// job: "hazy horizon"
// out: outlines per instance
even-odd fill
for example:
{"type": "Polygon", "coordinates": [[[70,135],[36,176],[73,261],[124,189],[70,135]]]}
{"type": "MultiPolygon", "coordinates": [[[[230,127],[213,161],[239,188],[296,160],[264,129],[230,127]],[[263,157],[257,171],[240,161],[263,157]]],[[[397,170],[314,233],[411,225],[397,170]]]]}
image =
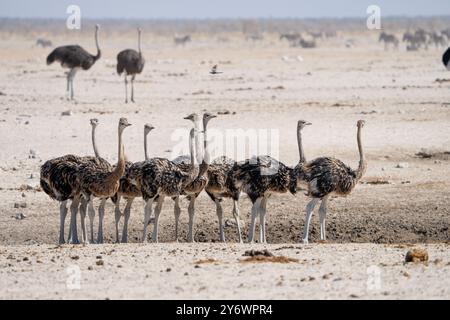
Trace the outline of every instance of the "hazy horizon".
{"type": "Polygon", "coordinates": [[[236,19],[257,18],[261,19],[270,18],[278,19],[339,18],[367,18],[366,10],[369,5],[379,5],[382,17],[421,17],[444,16],[450,15],[450,0],[442,0],[427,1],[419,0],[408,1],[404,0],[391,1],[387,0],[372,1],[364,0],[343,0],[338,2],[330,0],[315,0],[311,6],[311,1],[301,0],[281,0],[277,1],[263,0],[250,0],[244,1],[232,0],[217,2],[202,0],[183,1],[179,0],[154,1],[136,0],[129,1],[125,6],[120,0],[99,0],[95,1],[83,0],[74,1],[66,0],[41,0],[37,1],[25,0],[0,0],[0,18],[26,18],[65,19],[69,16],[66,12],[68,5],[78,5],[81,10],[82,18],[91,19],[150,19],[154,20],[195,19],[236,19]]]}

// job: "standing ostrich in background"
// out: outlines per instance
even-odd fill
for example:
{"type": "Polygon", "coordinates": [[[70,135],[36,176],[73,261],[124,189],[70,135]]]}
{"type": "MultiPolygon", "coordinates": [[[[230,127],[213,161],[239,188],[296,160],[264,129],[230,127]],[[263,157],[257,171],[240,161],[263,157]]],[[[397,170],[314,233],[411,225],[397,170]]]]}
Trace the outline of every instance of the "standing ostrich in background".
{"type": "Polygon", "coordinates": [[[95,27],[95,41],[97,49],[97,53],[95,56],[90,54],[84,49],[78,45],[74,45],[60,46],[55,49],[48,55],[47,60],[47,65],[49,65],[56,61],[60,62],[63,68],[69,68],[70,70],[67,75],[67,89],[68,99],[69,97],[72,101],[74,97],[73,83],[73,79],[76,73],[79,69],[87,70],[91,68],[97,60],[101,58],[101,53],[98,42],[98,34],[99,26],[98,23],[95,27]]]}
{"type": "Polygon", "coordinates": [[[248,242],[253,242],[255,229],[256,219],[259,213],[260,219],[260,243],[266,243],[265,220],[267,199],[274,193],[284,193],[288,192],[295,194],[297,189],[298,181],[297,175],[299,168],[305,160],[302,143],[301,134],[301,130],[307,125],[311,123],[301,120],[297,124],[297,141],[300,158],[299,163],[294,169],[287,166],[275,159],[269,156],[260,156],[247,160],[243,163],[237,163],[232,173],[232,178],[234,181],[234,185],[241,189],[248,195],[253,204],[251,211],[251,219],[248,242]]]}
{"type": "MultiPolygon", "coordinates": [[[[126,244],[128,241],[128,224],[131,211],[131,206],[133,202],[136,197],[141,197],[142,195],[140,187],[138,187],[129,180],[132,175],[132,171],[137,172],[132,170],[132,169],[135,164],[127,161],[125,165],[125,172],[124,176],[120,180],[120,185],[118,191],[115,196],[111,198],[115,206],[115,217],[116,239],[117,243],[121,242],[126,244]],[[127,200],[126,205],[124,211],[124,222],[122,234],[122,241],[119,240],[119,232],[118,227],[120,220],[122,214],[120,210],[120,204],[121,196],[127,200]]],[[[147,137],[151,130],[155,128],[150,124],[145,124],[144,129],[144,145],[145,161],[150,160],[147,152],[147,137]]]]}
{"type": "Polygon", "coordinates": [[[447,69],[448,70],[450,71],[450,47],[449,47],[444,54],[442,58],[442,61],[444,65],[447,69]]]}
{"type": "Polygon", "coordinates": [[[124,72],[125,92],[126,98],[124,103],[128,103],[127,83],[128,85],[127,77],[131,75],[131,101],[134,102],[134,82],[136,74],[140,74],[143,70],[145,64],[145,60],[142,55],[141,48],[141,30],[142,29],[138,28],[138,52],[132,49],[127,49],[120,52],[117,56],[117,72],[120,76],[124,72]]]}
{"type": "MultiPolygon", "coordinates": [[[[80,175],[81,193],[90,207],[94,196],[102,199],[98,210],[99,212],[98,243],[103,243],[103,228],[104,208],[107,198],[114,196],[118,191],[120,183],[120,179],[123,175],[125,171],[125,159],[124,148],[122,138],[122,134],[125,128],[131,125],[128,122],[126,118],[122,118],[119,120],[118,131],[118,161],[114,169],[90,163],[84,164],[80,170],[80,175]]],[[[87,243],[87,235],[85,221],[86,207],[81,205],[81,225],[83,233],[83,239],[84,243],[87,243]]]]}
{"type": "Polygon", "coordinates": [[[327,206],[327,201],[330,195],[345,196],[351,193],[366,171],[367,165],[364,155],[361,140],[361,131],[365,123],[362,119],[357,122],[357,141],[360,159],[358,168],[354,170],[349,167],[339,160],[334,158],[326,157],[320,157],[304,165],[301,171],[302,179],[307,183],[308,195],[313,198],[306,206],[306,215],[303,238],[303,243],[308,244],[308,237],[310,221],[315,206],[320,199],[322,201],[319,209],[320,229],[320,240],[326,240],[325,222],[327,206]]]}

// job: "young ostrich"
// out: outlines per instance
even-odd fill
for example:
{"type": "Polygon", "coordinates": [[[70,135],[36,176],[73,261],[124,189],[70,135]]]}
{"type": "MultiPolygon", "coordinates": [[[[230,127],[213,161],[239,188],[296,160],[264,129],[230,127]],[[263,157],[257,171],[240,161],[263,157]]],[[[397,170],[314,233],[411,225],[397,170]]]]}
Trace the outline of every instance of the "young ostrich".
{"type": "Polygon", "coordinates": [[[320,199],[322,201],[319,209],[320,229],[320,240],[326,240],[325,222],[327,206],[327,201],[330,195],[346,196],[351,193],[366,171],[367,165],[364,155],[361,140],[361,131],[365,123],[362,119],[357,122],[357,141],[359,153],[359,165],[357,169],[353,170],[338,159],[327,157],[318,158],[304,165],[302,169],[303,179],[307,184],[308,190],[308,195],[313,198],[306,206],[306,215],[303,238],[303,243],[308,244],[308,237],[310,221],[315,206],[320,199]]]}
{"type": "Polygon", "coordinates": [[[444,65],[447,69],[448,70],[450,71],[450,47],[449,47],[444,54],[442,58],[442,61],[444,65]]]}
{"type": "Polygon", "coordinates": [[[145,60],[142,55],[141,48],[141,30],[142,29],[138,28],[138,52],[132,49],[127,49],[120,52],[117,56],[117,72],[120,76],[124,72],[125,90],[125,94],[126,96],[125,103],[128,103],[127,83],[128,85],[127,77],[131,75],[131,101],[134,102],[134,82],[136,74],[140,74],[143,70],[145,64],[145,60]]]}
{"type": "MultiPolygon", "coordinates": [[[[104,208],[107,198],[114,196],[118,191],[120,183],[120,179],[123,175],[125,171],[125,158],[122,138],[123,130],[130,125],[125,117],[119,120],[118,131],[118,161],[114,169],[105,167],[101,165],[90,164],[84,164],[80,171],[81,193],[90,207],[94,196],[102,199],[98,210],[99,212],[98,243],[103,243],[103,228],[104,208]]],[[[87,235],[85,221],[86,207],[81,205],[81,225],[83,233],[83,242],[87,244],[87,235]]]]}
{"type": "MultiPolygon", "coordinates": [[[[41,167],[40,172],[40,184],[44,192],[51,198],[60,202],[60,211],[59,244],[65,243],[65,237],[64,226],[67,213],[67,201],[72,200],[70,208],[71,214],[71,221],[70,230],[75,229],[75,232],[72,232],[73,239],[77,239],[76,231],[76,215],[80,198],[80,187],[78,177],[79,168],[82,158],[74,155],[67,155],[46,161],[41,167]]],[[[77,240],[71,241],[77,244],[77,240]]]]}
{"type": "Polygon", "coordinates": [[[92,137],[93,146],[96,157],[88,156],[83,157],[72,155],[67,155],[46,161],[41,167],[40,178],[40,184],[42,188],[52,199],[60,201],[60,230],[59,243],[65,243],[64,236],[64,225],[67,212],[67,200],[73,200],[70,207],[71,213],[71,219],[68,237],[72,243],[79,243],[77,235],[76,220],[76,216],[80,200],[83,205],[83,198],[80,199],[80,191],[79,182],[76,175],[78,173],[79,167],[82,163],[91,163],[99,165],[102,163],[99,159],[98,153],[95,141],[95,131],[98,124],[98,119],[91,119],[92,137]]]}
{"type": "MultiPolygon", "coordinates": [[[[94,118],[90,120],[90,124],[92,129],[91,132],[91,136],[92,144],[95,156],[96,157],[89,156],[81,157],[79,162],[84,162],[91,163],[98,166],[102,166],[108,170],[112,167],[105,159],[101,158],[97,147],[96,138],[96,129],[98,125],[98,119],[94,118]]],[[[95,211],[91,203],[89,207],[90,230],[91,232],[91,240],[93,243],[93,223],[95,216],[95,211]]],[[[80,202],[80,206],[86,206],[87,204],[84,198],[81,196],[80,202]]],[[[73,231],[71,227],[69,230],[69,239],[70,239],[73,231]]],[[[70,224],[76,227],[76,221],[70,224]]],[[[77,244],[79,242],[77,238],[73,239],[77,244]]],[[[76,216],[73,218],[76,219],[76,216]]]]}
{"type": "MultiPolygon", "coordinates": [[[[212,119],[217,117],[209,113],[204,113],[203,118],[204,155],[203,156],[199,168],[199,172],[197,177],[189,184],[183,189],[183,194],[188,196],[189,200],[188,213],[189,217],[188,242],[194,242],[194,230],[193,232],[194,225],[195,205],[195,201],[198,196],[208,183],[208,171],[210,160],[208,148],[207,135],[207,128],[208,122],[212,119]]],[[[178,207],[178,210],[175,210],[175,227],[176,241],[178,241],[178,233],[179,217],[181,212],[178,207]]],[[[189,169],[189,164],[180,164],[179,167],[187,172],[189,169]]],[[[178,197],[174,205],[179,207],[178,197]]]]}
{"type": "Polygon", "coordinates": [[[205,188],[205,191],[211,199],[215,203],[219,226],[219,235],[220,241],[225,242],[225,237],[223,221],[223,211],[222,204],[223,198],[233,198],[233,215],[236,223],[240,243],[243,243],[242,239],[239,215],[239,207],[238,203],[240,195],[240,190],[234,186],[230,178],[232,170],[235,164],[235,161],[224,156],[215,159],[210,165],[208,169],[208,183],[205,188]]]}
{"type": "Polygon", "coordinates": [[[67,75],[67,90],[68,98],[74,100],[73,80],[78,69],[88,70],[92,67],[97,60],[101,58],[101,53],[98,42],[98,35],[99,25],[97,24],[95,28],[95,41],[97,49],[97,53],[95,56],[90,54],[84,49],[78,45],[72,45],[60,46],[55,49],[48,55],[47,60],[47,65],[49,65],[56,61],[60,62],[63,68],[69,68],[70,70],[67,75]]]}
{"type": "Polygon", "coordinates": [[[135,179],[141,186],[142,195],[145,202],[144,217],[143,242],[147,242],[147,227],[149,223],[152,210],[152,204],[154,200],[157,200],[155,211],[154,229],[152,235],[152,242],[158,242],[158,232],[159,216],[161,212],[163,202],[165,197],[176,197],[182,194],[187,185],[193,182],[198,175],[198,171],[195,162],[194,147],[195,129],[190,130],[190,154],[191,158],[188,171],[184,171],[180,166],[167,159],[161,158],[153,158],[148,161],[145,161],[141,168],[141,175],[135,179]]]}
{"type": "Polygon", "coordinates": [[[232,176],[233,182],[235,186],[245,192],[253,203],[251,211],[251,219],[248,242],[253,243],[254,237],[256,219],[259,213],[260,219],[260,235],[259,239],[261,243],[266,243],[265,219],[267,199],[274,193],[284,193],[288,192],[295,194],[299,183],[298,176],[298,168],[302,166],[305,159],[302,146],[301,131],[306,125],[311,123],[301,120],[297,124],[297,140],[299,153],[300,157],[299,162],[295,168],[290,168],[277,160],[269,156],[258,156],[241,163],[237,163],[233,169],[232,176]]]}
{"type": "MultiPolygon", "coordinates": [[[[131,168],[135,165],[127,160],[125,167],[125,172],[124,176],[120,180],[120,184],[118,192],[111,198],[115,206],[115,217],[116,239],[117,243],[121,242],[126,244],[128,241],[128,223],[130,215],[131,207],[133,202],[136,197],[141,197],[142,193],[138,187],[130,181],[130,177],[132,173],[131,168]],[[120,220],[122,214],[120,210],[120,204],[121,196],[127,200],[126,205],[124,211],[124,222],[122,234],[122,241],[119,240],[119,231],[118,227],[120,220]]],[[[151,130],[155,128],[150,124],[145,124],[144,129],[144,145],[145,161],[150,160],[147,152],[147,137],[151,130]]]]}

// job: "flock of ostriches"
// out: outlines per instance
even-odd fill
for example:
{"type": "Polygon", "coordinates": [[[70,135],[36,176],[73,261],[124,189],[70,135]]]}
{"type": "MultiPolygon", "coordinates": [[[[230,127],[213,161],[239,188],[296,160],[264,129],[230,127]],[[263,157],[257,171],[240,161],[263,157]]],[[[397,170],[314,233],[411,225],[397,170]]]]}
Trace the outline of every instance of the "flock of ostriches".
{"type": "Polygon", "coordinates": [[[71,216],[69,238],[70,243],[79,243],[77,232],[77,215],[79,209],[83,243],[94,242],[93,222],[95,215],[93,199],[99,197],[97,243],[103,243],[103,224],[106,200],[111,199],[115,205],[115,226],[117,242],[127,242],[128,226],[132,202],[137,197],[142,197],[145,203],[142,241],[147,241],[147,226],[153,222],[152,242],[158,242],[158,233],[159,219],[164,199],[168,196],[174,200],[175,227],[175,239],[178,242],[180,209],[179,196],[186,196],[189,200],[189,221],[188,242],[194,242],[194,225],[195,201],[203,189],[215,203],[219,226],[220,241],[225,241],[222,202],[223,198],[231,198],[233,202],[233,214],[235,219],[240,242],[242,241],[238,202],[242,191],[246,193],[253,204],[251,211],[251,218],[248,241],[253,242],[257,217],[260,221],[260,243],[266,243],[265,220],[267,202],[272,194],[289,192],[294,194],[303,189],[311,199],[307,206],[303,242],[308,243],[308,232],[311,216],[317,203],[321,201],[319,211],[321,240],[326,240],[325,223],[327,201],[330,195],[345,196],[351,192],[363,175],[367,166],[361,142],[361,130],[364,125],[363,120],[357,121],[357,140],[359,151],[359,166],[355,171],[337,159],[323,156],[307,163],[303,151],[301,131],[309,122],[298,120],[297,133],[299,161],[295,167],[289,167],[269,156],[255,156],[244,161],[237,162],[224,156],[210,162],[207,131],[208,122],[217,116],[205,112],[202,117],[194,113],[184,118],[192,122],[193,126],[189,134],[189,156],[180,156],[172,160],[161,158],[149,158],[147,151],[147,136],[154,127],[148,123],[144,127],[144,146],[145,160],[133,163],[126,161],[122,139],[123,130],[130,125],[126,118],[121,118],[118,127],[118,162],[113,165],[109,163],[98,154],[95,139],[95,130],[98,124],[96,119],[91,119],[92,131],[92,140],[95,156],[85,156],[67,155],[46,161],[41,167],[40,182],[42,188],[51,198],[60,201],[60,230],[59,243],[65,243],[64,223],[68,212],[67,201],[71,200],[70,210],[71,216]],[[120,207],[121,197],[127,201],[123,214],[124,218],[122,237],[119,237],[119,224],[122,214],[120,207]],[[88,240],[86,221],[86,211],[90,221],[90,240],[88,240]],[[154,201],[156,203],[153,220],[151,222],[154,201]]]}
{"type": "MultiPolygon", "coordinates": [[[[95,211],[92,200],[99,197],[97,243],[103,243],[103,226],[106,200],[111,199],[115,206],[115,229],[117,242],[128,242],[128,225],[133,199],[141,196],[145,202],[142,241],[147,242],[147,227],[153,223],[152,242],[158,242],[159,219],[164,199],[169,196],[174,202],[175,228],[175,241],[179,236],[179,219],[181,212],[179,197],[186,196],[189,201],[188,211],[189,221],[188,242],[194,242],[194,225],[195,201],[203,189],[215,204],[219,227],[220,240],[225,241],[222,201],[226,197],[233,199],[233,213],[240,242],[243,242],[239,214],[239,200],[241,193],[246,193],[252,204],[248,241],[253,243],[256,223],[259,216],[259,242],[266,243],[265,218],[268,199],[274,194],[289,192],[293,194],[306,189],[306,195],[311,198],[306,207],[306,215],[302,242],[308,243],[309,225],[314,208],[319,202],[320,240],[326,240],[325,222],[327,207],[327,201],[331,195],[347,196],[360,181],[367,167],[361,140],[361,131],[364,125],[364,120],[357,121],[357,142],[359,153],[359,166],[355,171],[339,160],[331,157],[323,157],[307,162],[303,151],[301,130],[310,123],[298,120],[297,135],[299,162],[294,167],[290,167],[267,155],[257,156],[238,162],[223,156],[210,161],[207,133],[208,122],[217,116],[207,113],[201,117],[195,113],[183,118],[192,122],[193,126],[189,133],[189,144],[190,154],[171,160],[163,158],[149,158],[147,150],[147,136],[154,127],[148,123],[144,127],[144,161],[133,163],[126,161],[122,133],[130,125],[125,117],[120,119],[118,127],[118,160],[116,164],[110,164],[98,154],[94,133],[99,121],[92,118],[92,140],[95,156],[85,156],[67,155],[46,161],[41,167],[40,178],[41,187],[51,198],[60,202],[60,224],[59,243],[65,243],[64,225],[68,210],[67,206],[70,199],[70,226],[68,238],[69,243],[80,243],[77,231],[77,215],[79,211],[83,243],[94,243],[94,226],[95,211]],[[119,221],[124,216],[122,236],[119,238],[119,221]],[[120,208],[121,197],[127,201],[123,214],[120,208]],[[86,213],[89,218],[90,236],[89,240],[86,222],[86,213]],[[152,218],[153,202],[157,203],[152,218]]],[[[73,99],[73,78],[77,69],[89,69],[101,55],[98,45],[98,24],[94,35],[98,52],[94,57],[78,45],[58,47],[49,54],[47,62],[59,61],[62,66],[70,69],[67,78],[67,90],[73,99]]],[[[125,75],[125,85],[127,89],[127,76],[131,76],[131,101],[134,101],[133,84],[135,75],[143,70],[144,64],[140,45],[141,31],[138,30],[139,39],[138,44],[139,52],[129,49],[118,53],[117,73],[125,75]]],[[[443,56],[444,65],[450,69],[450,49],[443,56]]]]}

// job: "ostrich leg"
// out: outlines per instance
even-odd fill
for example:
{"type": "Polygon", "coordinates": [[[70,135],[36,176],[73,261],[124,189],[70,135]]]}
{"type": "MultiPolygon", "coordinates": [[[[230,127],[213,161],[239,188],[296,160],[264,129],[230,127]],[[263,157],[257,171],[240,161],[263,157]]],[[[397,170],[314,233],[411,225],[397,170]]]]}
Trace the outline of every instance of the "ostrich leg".
{"type": "Polygon", "coordinates": [[[127,243],[128,241],[128,223],[130,216],[131,210],[131,206],[134,199],[133,198],[129,198],[128,200],[127,198],[127,203],[125,208],[124,211],[124,222],[122,234],[122,243],[127,243]]]}
{"type": "Polygon", "coordinates": [[[190,200],[190,202],[188,208],[189,222],[188,241],[192,243],[192,242],[196,242],[194,240],[194,230],[193,232],[194,224],[195,204],[195,199],[196,201],[195,195],[191,195],[190,200]]]}
{"type": "Polygon", "coordinates": [[[162,196],[160,195],[157,201],[157,204],[155,208],[155,216],[154,227],[152,235],[152,242],[157,243],[158,243],[158,236],[159,218],[164,200],[164,196],[162,196]]]}
{"type": "Polygon", "coordinates": [[[71,69],[67,74],[67,82],[66,95],[66,99],[69,100],[70,100],[70,79],[71,69]]]}
{"type": "Polygon", "coordinates": [[[327,206],[327,202],[328,198],[326,197],[324,197],[319,208],[320,229],[320,239],[322,240],[326,240],[326,233],[325,222],[327,206]]]}
{"type": "Polygon", "coordinates": [[[260,240],[259,238],[260,243],[266,243],[266,239],[265,220],[266,210],[267,198],[263,197],[265,198],[262,198],[260,209],[260,240]]]}
{"type": "Polygon", "coordinates": [[[144,209],[144,221],[143,236],[142,240],[144,244],[145,243],[147,242],[147,227],[150,221],[150,217],[152,212],[152,205],[154,198],[149,198],[151,199],[147,200],[144,209]]]}
{"type": "Polygon", "coordinates": [[[239,241],[241,243],[243,243],[242,235],[241,230],[239,215],[240,214],[239,211],[238,201],[236,200],[234,200],[233,203],[233,215],[235,219],[238,231],[239,241]]]}
{"type": "Polygon", "coordinates": [[[94,226],[95,210],[93,206],[93,204],[92,197],[91,197],[88,202],[88,212],[90,223],[90,239],[91,243],[94,243],[94,226]]]}
{"type": "Polygon", "coordinates": [[[134,74],[131,78],[131,102],[135,103],[133,102],[135,102],[134,99],[134,84],[135,76],[134,74]]]}
{"type": "Polygon", "coordinates": [[[251,211],[251,221],[250,226],[248,239],[248,243],[253,243],[254,241],[254,237],[256,220],[258,213],[260,209],[261,202],[261,198],[257,198],[255,202],[253,204],[251,211]]]}
{"type": "Polygon", "coordinates": [[[308,240],[309,230],[310,220],[315,206],[319,200],[320,199],[314,198],[307,204],[306,209],[306,215],[304,229],[303,239],[302,239],[304,244],[308,244],[308,240]]]}
{"type": "Polygon", "coordinates": [[[119,243],[120,243],[119,236],[119,225],[120,219],[122,214],[120,210],[120,198],[122,198],[118,195],[117,194],[117,199],[115,205],[115,220],[116,238],[116,242],[119,243]]]}
{"type": "Polygon", "coordinates": [[[73,244],[79,244],[79,242],[77,232],[77,221],[76,216],[78,211],[78,207],[80,202],[80,198],[78,197],[74,197],[71,204],[70,209],[71,213],[70,226],[69,231],[70,229],[70,235],[68,241],[73,244]]]}
{"type": "Polygon", "coordinates": [[[60,229],[59,240],[59,244],[64,244],[65,242],[65,238],[64,233],[65,235],[64,228],[65,221],[67,214],[68,211],[67,206],[67,201],[62,201],[60,204],[60,229]]]}
{"type": "Polygon", "coordinates": [[[124,81],[125,87],[125,103],[128,103],[128,90],[127,85],[128,83],[127,78],[127,74],[125,73],[124,81]]]}
{"type": "Polygon", "coordinates": [[[98,211],[99,213],[99,222],[98,229],[97,242],[98,244],[102,244],[104,239],[103,234],[103,225],[105,210],[106,198],[102,198],[100,203],[98,211]]]}
{"type": "Polygon", "coordinates": [[[221,205],[220,200],[216,198],[214,201],[215,201],[216,207],[216,213],[218,218],[219,228],[219,233],[220,241],[222,242],[226,242],[225,238],[223,220],[223,209],[221,205]]]}
{"type": "Polygon", "coordinates": [[[178,196],[174,198],[174,207],[175,225],[175,241],[178,242],[179,232],[179,219],[181,212],[180,206],[179,203],[179,198],[178,196]]]}
{"type": "Polygon", "coordinates": [[[87,207],[89,199],[85,197],[80,206],[80,218],[82,233],[82,241],[84,245],[88,244],[88,238],[87,234],[86,221],[85,222],[87,207]]]}
{"type": "Polygon", "coordinates": [[[70,74],[70,100],[73,100],[74,98],[74,97],[73,80],[77,71],[77,69],[73,68],[75,69],[71,69],[70,74]]]}

